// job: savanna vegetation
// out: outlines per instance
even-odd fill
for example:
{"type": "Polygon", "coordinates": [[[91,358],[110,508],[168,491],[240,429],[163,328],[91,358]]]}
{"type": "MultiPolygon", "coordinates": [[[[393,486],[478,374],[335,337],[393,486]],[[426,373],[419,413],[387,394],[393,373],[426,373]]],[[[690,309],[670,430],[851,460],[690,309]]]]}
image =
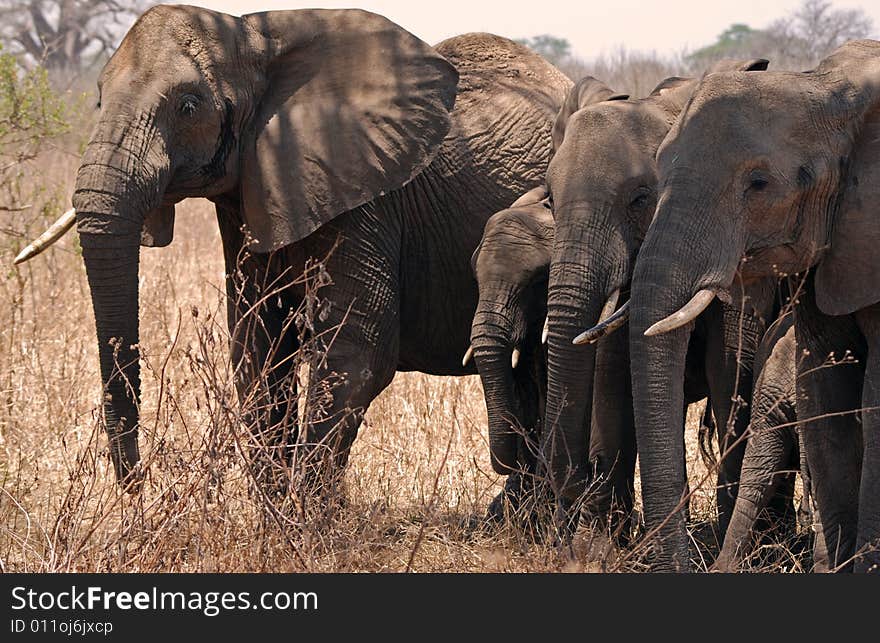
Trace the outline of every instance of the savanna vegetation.
{"type": "MultiPolygon", "coordinates": [[[[329,494],[329,510],[317,512],[295,488],[279,496],[265,495],[251,477],[254,450],[243,428],[228,358],[223,257],[212,205],[204,200],[188,200],[178,207],[177,235],[171,247],[141,251],[142,453],[146,475],[142,494],[127,495],[116,484],[100,419],[101,405],[93,320],[85,274],[75,234],[70,234],[34,261],[13,268],[12,261],[22,247],[67,208],[80,153],[93,124],[94,94],[68,89],[92,84],[95,66],[120,34],[111,21],[133,17],[108,1],[103,12],[77,24],[91,25],[89,44],[65,35],[56,10],[49,31],[20,11],[19,31],[0,33],[7,47],[0,51],[0,571],[230,572],[235,571],[640,571],[648,549],[618,550],[601,531],[583,524],[570,549],[518,528],[485,525],[485,509],[504,483],[489,464],[485,407],[478,377],[442,378],[413,373],[400,374],[369,410],[340,487],[329,494]],[[85,80],[69,84],[72,74],[85,80]]],[[[873,27],[861,12],[838,12],[821,0],[807,0],[796,13],[760,31],[735,24],[710,47],[668,58],[624,48],[588,61],[573,56],[565,40],[546,35],[528,41],[574,78],[591,73],[616,90],[642,96],[667,75],[696,75],[717,57],[769,57],[774,67],[805,68],[845,39],[872,34],[873,27]]],[[[692,493],[690,511],[695,567],[706,570],[719,545],[712,529],[715,492],[697,441],[703,403],[691,406],[687,420],[688,467],[692,493]]],[[[807,571],[811,562],[805,546],[807,525],[760,549],[752,564],[757,570],[807,571]]],[[[310,384],[299,403],[304,419],[322,402],[310,384]]],[[[320,313],[321,275],[302,317],[320,313]]],[[[8,28],[7,16],[28,3],[3,2],[0,11],[8,28]]],[[[57,3],[60,9],[101,3],[57,3]]],[[[312,354],[302,357],[305,379],[312,354]]]]}

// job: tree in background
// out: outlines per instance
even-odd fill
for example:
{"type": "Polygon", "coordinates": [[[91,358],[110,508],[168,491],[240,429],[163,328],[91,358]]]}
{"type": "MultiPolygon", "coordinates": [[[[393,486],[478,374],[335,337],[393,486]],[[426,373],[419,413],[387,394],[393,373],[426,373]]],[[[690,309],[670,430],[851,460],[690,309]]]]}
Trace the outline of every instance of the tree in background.
{"type": "Polygon", "coordinates": [[[874,36],[874,26],[869,16],[861,9],[833,9],[830,0],[803,0],[802,4],[789,15],[775,21],[766,29],[755,29],[744,23],[734,23],[718,36],[716,42],[693,52],[667,56],[620,47],[589,60],[582,59],[573,54],[570,43],[564,38],[546,34],[518,40],[544,57],[575,81],[588,74],[601,79],[617,91],[626,92],[633,96],[644,96],[664,78],[675,75],[688,76],[700,75],[716,61],[723,58],[769,58],[774,69],[804,70],[811,67],[845,41],[874,36]]]}
{"type": "Polygon", "coordinates": [[[831,3],[826,0],[805,0],[799,8],[789,17],[776,21],[768,31],[780,40],[782,52],[792,58],[816,62],[844,43],[850,40],[869,37],[873,34],[874,26],[870,17],[861,9],[831,9],[831,3]]]}
{"type": "MultiPolygon", "coordinates": [[[[40,228],[58,216],[60,200],[44,169],[36,170],[36,161],[52,142],[56,142],[69,128],[68,121],[69,109],[63,98],[51,86],[45,69],[38,66],[28,69],[22,68],[16,56],[4,52],[0,45],[0,251],[7,250],[17,252],[33,233],[32,227],[40,228]]],[[[20,301],[22,283],[19,279],[19,292],[11,298],[20,301]]]]}
{"type": "Polygon", "coordinates": [[[733,24],[719,36],[716,42],[700,49],[685,57],[685,61],[697,68],[704,68],[720,58],[764,57],[770,59],[774,68],[798,70],[811,67],[838,47],[849,40],[870,37],[873,32],[873,22],[862,9],[833,9],[829,0],[805,0],[792,14],[775,21],[767,29],[757,30],[743,24],[733,24]]]}
{"type": "Polygon", "coordinates": [[[0,41],[27,66],[43,65],[54,79],[74,76],[110,55],[129,26],[146,7],[153,3],[146,0],[0,0],[0,41]]]}
{"type": "Polygon", "coordinates": [[[558,37],[548,34],[544,34],[528,38],[517,39],[514,41],[528,47],[555,65],[560,66],[567,62],[571,55],[571,47],[570,43],[567,39],[558,37]]]}
{"type": "Polygon", "coordinates": [[[0,46],[0,213],[26,210],[29,206],[23,202],[24,195],[20,180],[25,173],[27,161],[35,159],[47,141],[64,133],[68,128],[66,117],[67,107],[63,100],[51,87],[45,70],[39,66],[26,70],[21,67],[16,57],[3,51],[0,46]]]}

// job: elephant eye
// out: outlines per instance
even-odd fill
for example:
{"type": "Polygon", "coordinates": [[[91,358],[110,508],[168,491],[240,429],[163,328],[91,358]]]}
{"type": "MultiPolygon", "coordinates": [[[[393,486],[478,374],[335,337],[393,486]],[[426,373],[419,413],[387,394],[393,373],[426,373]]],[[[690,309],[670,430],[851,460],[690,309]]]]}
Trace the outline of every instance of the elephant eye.
{"type": "Polygon", "coordinates": [[[629,208],[633,210],[639,210],[645,208],[649,203],[652,192],[649,187],[641,187],[629,203],[629,208]]]}
{"type": "Polygon", "coordinates": [[[199,103],[199,98],[192,94],[186,94],[181,97],[179,111],[185,116],[190,116],[194,114],[198,107],[199,103]]]}
{"type": "Polygon", "coordinates": [[[759,192],[763,190],[768,186],[769,182],[768,178],[763,173],[753,172],[749,178],[749,184],[747,191],[759,192]]]}
{"type": "Polygon", "coordinates": [[[630,207],[634,209],[638,209],[642,208],[646,205],[648,200],[647,195],[642,194],[635,197],[630,203],[630,207]]]}

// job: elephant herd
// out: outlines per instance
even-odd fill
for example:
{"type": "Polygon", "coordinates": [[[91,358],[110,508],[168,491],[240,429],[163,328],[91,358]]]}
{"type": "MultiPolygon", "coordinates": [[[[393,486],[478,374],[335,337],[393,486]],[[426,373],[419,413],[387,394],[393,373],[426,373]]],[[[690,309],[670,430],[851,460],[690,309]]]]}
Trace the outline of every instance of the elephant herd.
{"type": "MultiPolygon", "coordinates": [[[[880,563],[880,171],[880,41],[847,42],[809,72],[767,71],[767,60],[720,61],[699,78],[668,78],[644,98],[622,95],[591,76],[574,83],[521,44],[485,33],[457,36],[432,47],[381,16],[358,10],[291,10],[236,17],[191,6],[156,6],[139,17],[99,76],[99,120],[78,171],[72,202],[95,314],[110,454],[121,485],[137,491],[143,476],[137,441],[139,398],[138,246],[167,246],[173,235],[174,204],[190,196],[214,201],[225,257],[230,346],[239,398],[251,400],[250,427],[285,465],[293,447],[325,455],[333,472],[342,470],[366,409],[399,370],[452,376],[479,372],[485,392],[492,466],[510,482],[489,513],[503,519],[535,488],[545,489],[566,525],[592,514],[621,535],[630,532],[638,456],[645,531],[653,537],[652,570],[689,571],[684,416],[688,404],[708,397],[704,421],[717,435],[717,520],[725,542],[714,569],[737,570],[748,553],[757,522],[790,520],[796,470],[816,508],[815,569],[873,571],[880,563]],[[299,426],[294,355],[301,346],[290,319],[308,293],[299,276],[313,259],[322,261],[330,278],[319,293],[330,304],[308,329],[315,336],[334,336],[311,378],[336,377],[336,385],[318,419],[299,426]]],[[[20,261],[41,250],[73,224],[73,214],[21,253],[20,261]]]]}

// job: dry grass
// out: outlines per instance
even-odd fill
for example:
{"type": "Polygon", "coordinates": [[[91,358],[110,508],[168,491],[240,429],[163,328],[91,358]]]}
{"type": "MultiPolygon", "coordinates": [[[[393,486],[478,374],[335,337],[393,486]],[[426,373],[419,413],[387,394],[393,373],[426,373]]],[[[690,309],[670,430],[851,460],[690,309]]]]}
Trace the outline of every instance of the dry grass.
{"type": "MultiPolygon", "coordinates": [[[[277,505],[253,490],[248,465],[247,432],[241,428],[228,362],[221,246],[212,208],[207,201],[187,201],[178,208],[176,238],[170,248],[142,251],[141,286],[141,336],[144,361],[141,449],[148,470],[143,494],[133,497],[121,493],[115,482],[99,417],[100,391],[92,312],[82,263],[73,233],[39,258],[16,269],[11,264],[20,244],[58,213],[71,187],[76,158],[56,153],[32,169],[46,189],[37,207],[3,218],[0,245],[0,560],[2,571],[236,572],[247,571],[392,571],[455,572],[644,570],[642,554],[619,565],[620,555],[603,536],[582,528],[571,548],[536,542],[515,529],[488,529],[480,520],[504,481],[489,466],[484,402],[478,377],[444,378],[402,373],[373,404],[354,447],[337,507],[317,515],[299,513],[294,502],[277,505]]],[[[695,540],[706,540],[714,511],[714,491],[709,483],[694,489],[691,510],[695,540]]],[[[694,406],[688,416],[688,459],[692,482],[705,477],[695,438],[700,409],[694,406]]],[[[705,569],[705,553],[718,547],[711,543],[694,549],[696,567],[705,569]]],[[[790,569],[800,564],[794,559],[775,565],[790,569]]]]}

